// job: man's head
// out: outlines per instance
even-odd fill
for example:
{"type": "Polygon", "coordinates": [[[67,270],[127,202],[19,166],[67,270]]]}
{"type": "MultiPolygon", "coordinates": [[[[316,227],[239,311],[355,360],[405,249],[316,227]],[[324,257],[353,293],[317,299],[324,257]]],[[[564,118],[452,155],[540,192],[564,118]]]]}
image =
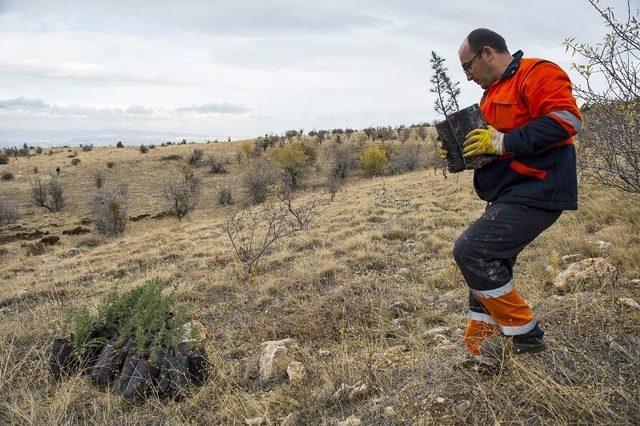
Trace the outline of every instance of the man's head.
{"type": "Polygon", "coordinates": [[[472,80],[478,84],[484,89],[489,88],[493,83],[499,79],[513,59],[507,48],[504,38],[495,32],[488,29],[480,28],[472,31],[464,40],[459,50],[459,58],[468,80],[472,80]]]}

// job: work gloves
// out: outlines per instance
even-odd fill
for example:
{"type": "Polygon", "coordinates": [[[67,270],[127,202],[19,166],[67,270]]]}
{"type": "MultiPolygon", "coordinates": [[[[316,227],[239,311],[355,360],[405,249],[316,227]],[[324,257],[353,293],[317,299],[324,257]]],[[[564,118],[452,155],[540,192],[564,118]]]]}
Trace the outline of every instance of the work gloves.
{"type": "Polygon", "coordinates": [[[473,130],[466,135],[464,144],[463,155],[465,157],[470,157],[484,154],[493,155],[502,155],[504,152],[504,133],[500,132],[491,126],[486,126],[486,128],[478,128],[473,130]]]}
{"type": "MultiPolygon", "coordinates": [[[[504,152],[504,134],[500,132],[491,126],[487,126],[486,128],[477,128],[468,133],[465,138],[463,154],[464,157],[470,157],[484,154],[493,155],[502,155],[504,152]]],[[[448,152],[444,147],[439,135],[437,137],[439,154],[443,160],[447,158],[448,152]]]]}

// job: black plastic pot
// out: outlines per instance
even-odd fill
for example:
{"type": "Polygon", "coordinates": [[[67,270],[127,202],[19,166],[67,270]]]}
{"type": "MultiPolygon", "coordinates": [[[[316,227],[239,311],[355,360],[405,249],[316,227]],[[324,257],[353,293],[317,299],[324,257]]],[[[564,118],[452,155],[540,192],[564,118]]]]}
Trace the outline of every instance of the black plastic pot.
{"type": "Polygon", "coordinates": [[[137,360],[132,352],[129,352],[126,356],[121,369],[116,385],[115,390],[117,394],[123,395],[125,391],[133,373],[136,366],[137,360]]]}
{"type": "Polygon", "coordinates": [[[110,371],[113,361],[117,354],[115,346],[116,344],[116,339],[110,339],[102,350],[95,364],[91,370],[90,376],[95,380],[97,384],[103,386],[107,385],[111,377],[110,371]]]}
{"type": "Polygon", "coordinates": [[[171,391],[175,401],[178,401],[184,398],[188,391],[188,384],[187,375],[189,363],[189,360],[187,356],[180,356],[176,357],[168,358],[169,366],[171,391]]]}
{"type": "Polygon", "coordinates": [[[150,394],[153,386],[153,382],[158,373],[158,368],[145,360],[134,358],[137,362],[130,379],[123,394],[124,397],[129,399],[142,400],[149,394],[150,394]]]}
{"type": "Polygon", "coordinates": [[[448,170],[452,173],[457,173],[467,169],[477,169],[496,159],[496,156],[484,155],[464,158],[462,153],[465,136],[471,131],[486,125],[483,118],[478,103],[456,112],[448,116],[446,120],[435,125],[438,134],[448,152],[447,158],[448,162],[448,170]]]}
{"type": "Polygon", "coordinates": [[[49,361],[49,367],[55,379],[59,380],[64,377],[74,373],[78,368],[78,360],[72,344],[68,339],[59,339],[54,340],[52,347],[51,355],[49,361]]]}
{"type": "Polygon", "coordinates": [[[198,386],[202,386],[208,378],[208,362],[206,354],[204,347],[199,347],[191,353],[188,357],[188,367],[189,379],[194,385],[198,386]]]}

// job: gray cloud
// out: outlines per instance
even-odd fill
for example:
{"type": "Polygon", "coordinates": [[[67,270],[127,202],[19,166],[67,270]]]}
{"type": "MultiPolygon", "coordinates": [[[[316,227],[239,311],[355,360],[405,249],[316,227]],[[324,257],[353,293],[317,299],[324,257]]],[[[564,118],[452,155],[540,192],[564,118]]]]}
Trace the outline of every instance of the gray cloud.
{"type": "Polygon", "coordinates": [[[13,98],[15,99],[0,100],[0,110],[11,111],[32,111],[45,110],[50,107],[41,100],[37,99],[30,99],[25,97],[13,98]]]}

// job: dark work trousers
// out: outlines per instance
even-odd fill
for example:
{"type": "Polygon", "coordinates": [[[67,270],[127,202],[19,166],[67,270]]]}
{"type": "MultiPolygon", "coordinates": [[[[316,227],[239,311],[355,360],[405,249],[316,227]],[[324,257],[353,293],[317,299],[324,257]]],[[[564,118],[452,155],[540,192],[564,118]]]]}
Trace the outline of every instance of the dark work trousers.
{"type": "Polygon", "coordinates": [[[453,255],[470,289],[469,307],[470,311],[469,316],[470,320],[495,326],[506,335],[543,335],[542,330],[538,327],[528,306],[515,289],[513,279],[513,267],[520,252],[541,233],[555,222],[561,216],[561,211],[551,211],[539,209],[520,204],[495,203],[488,204],[483,215],[467,228],[455,243],[453,255]]]}

